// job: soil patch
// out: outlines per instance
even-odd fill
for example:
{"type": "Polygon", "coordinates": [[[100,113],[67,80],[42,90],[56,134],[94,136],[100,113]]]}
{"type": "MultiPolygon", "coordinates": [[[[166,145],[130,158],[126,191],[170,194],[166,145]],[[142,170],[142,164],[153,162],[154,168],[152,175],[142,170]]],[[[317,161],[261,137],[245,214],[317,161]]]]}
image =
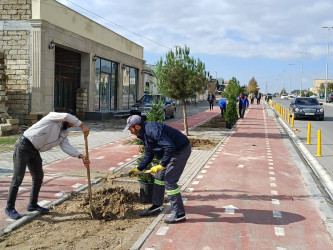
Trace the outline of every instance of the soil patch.
{"type": "Polygon", "coordinates": [[[204,123],[197,127],[201,127],[218,128],[226,128],[226,124],[225,119],[224,117],[221,117],[221,115],[217,115],[215,116],[211,119],[208,121],[204,123]]]}
{"type": "Polygon", "coordinates": [[[198,150],[211,150],[216,147],[216,145],[220,142],[217,140],[213,140],[203,139],[193,138],[189,137],[189,138],[191,145],[192,148],[198,150]]]}
{"type": "Polygon", "coordinates": [[[49,214],[36,217],[34,220],[7,235],[0,237],[0,249],[129,249],[142,234],[156,217],[141,217],[137,214],[151,205],[141,204],[139,198],[139,183],[135,182],[111,182],[104,180],[99,185],[98,190],[93,190],[93,205],[95,210],[101,215],[101,220],[92,219],[90,214],[89,198],[87,192],[74,196],[69,200],[51,210],[49,214]]]}

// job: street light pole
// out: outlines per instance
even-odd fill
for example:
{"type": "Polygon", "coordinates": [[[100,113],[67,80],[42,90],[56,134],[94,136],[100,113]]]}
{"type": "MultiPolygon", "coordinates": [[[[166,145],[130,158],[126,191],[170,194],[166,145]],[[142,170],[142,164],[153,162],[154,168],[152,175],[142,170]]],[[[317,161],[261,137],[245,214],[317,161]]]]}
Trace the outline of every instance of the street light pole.
{"type": "Polygon", "coordinates": [[[303,51],[301,52],[302,56],[302,63],[301,72],[301,76],[300,91],[300,98],[302,95],[302,88],[303,74],[303,60],[304,54],[306,54],[308,53],[303,51]]]}
{"type": "MultiPolygon", "coordinates": [[[[291,73],[290,71],[290,76],[289,89],[289,93],[291,93],[291,73]]],[[[293,66],[295,64],[288,64],[289,66],[293,66]]]]}
{"type": "Polygon", "coordinates": [[[327,28],[328,32],[328,37],[327,52],[326,68],[326,75],[325,90],[325,94],[324,99],[325,97],[325,102],[327,102],[327,92],[328,76],[328,67],[329,51],[329,32],[332,27],[333,29],[333,27],[325,26],[321,28],[327,28]]]}

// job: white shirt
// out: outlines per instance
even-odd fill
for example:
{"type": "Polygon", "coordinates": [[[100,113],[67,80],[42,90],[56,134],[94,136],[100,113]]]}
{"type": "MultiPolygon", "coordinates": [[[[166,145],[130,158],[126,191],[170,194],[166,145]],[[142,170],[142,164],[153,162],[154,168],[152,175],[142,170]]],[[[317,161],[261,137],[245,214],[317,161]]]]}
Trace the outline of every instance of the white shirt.
{"type": "Polygon", "coordinates": [[[62,130],[63,123],[61,122],[66,121],[73,124],[78,127],[83,123],[80,120],[74,116],[67,113],[50,112],[47,116],[44,117],[39,121],[24,132],[24,136],[31,141],[35,148],[41,152],[44,152],[49,150],[56,146],[60,145],[62,151],[73,157],[78,157],[80,154],[74,147],[70,145],[67,138],[69,131],[65,130],[62,130]]]}

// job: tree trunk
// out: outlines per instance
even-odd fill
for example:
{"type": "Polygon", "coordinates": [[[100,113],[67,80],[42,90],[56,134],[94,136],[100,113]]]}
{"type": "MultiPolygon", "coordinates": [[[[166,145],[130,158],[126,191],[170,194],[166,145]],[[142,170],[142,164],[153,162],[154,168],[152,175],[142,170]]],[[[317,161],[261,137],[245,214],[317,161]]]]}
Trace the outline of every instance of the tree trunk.
{"type": "Polygon", "coordinates": [[[183,110],[184,123],[184,127],[185,135],[189,136],[187,135],[189,135],[188,132],[188,125],[187,120],[186,109],[186,105],[185,100],[182,100],[183,110]]]}

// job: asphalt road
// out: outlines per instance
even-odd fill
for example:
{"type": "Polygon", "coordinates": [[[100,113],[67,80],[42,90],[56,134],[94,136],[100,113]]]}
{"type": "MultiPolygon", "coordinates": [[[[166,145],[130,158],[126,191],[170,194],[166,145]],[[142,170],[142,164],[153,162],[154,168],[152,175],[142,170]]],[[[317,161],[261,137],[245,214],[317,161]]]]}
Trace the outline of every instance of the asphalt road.
{"type": "MultiPolygon", "coordinates": [[[[315,156],[317,155],[317,138],[318,130],[321,130],[321,151],[322,157],[316,157],[318,161],[322,164],[332,177],[333,177],[333,123],[333,104],[328,104],[324,103],[325,115],[324,121],[312,120],[308,119],[294,120],[294,128],[299,130],[299,132],[294,132],[311,153],[315,156]],[[308,123],[311,123],[311,145],[306,145],[307,141],[307,137],[308,123]]],[[[278,97],[273,98],[273,102],[280,104],[283,107],[288,109],[291,101],[291,99],[286,100],[284,99],[282,100],[278,97]]]]}

